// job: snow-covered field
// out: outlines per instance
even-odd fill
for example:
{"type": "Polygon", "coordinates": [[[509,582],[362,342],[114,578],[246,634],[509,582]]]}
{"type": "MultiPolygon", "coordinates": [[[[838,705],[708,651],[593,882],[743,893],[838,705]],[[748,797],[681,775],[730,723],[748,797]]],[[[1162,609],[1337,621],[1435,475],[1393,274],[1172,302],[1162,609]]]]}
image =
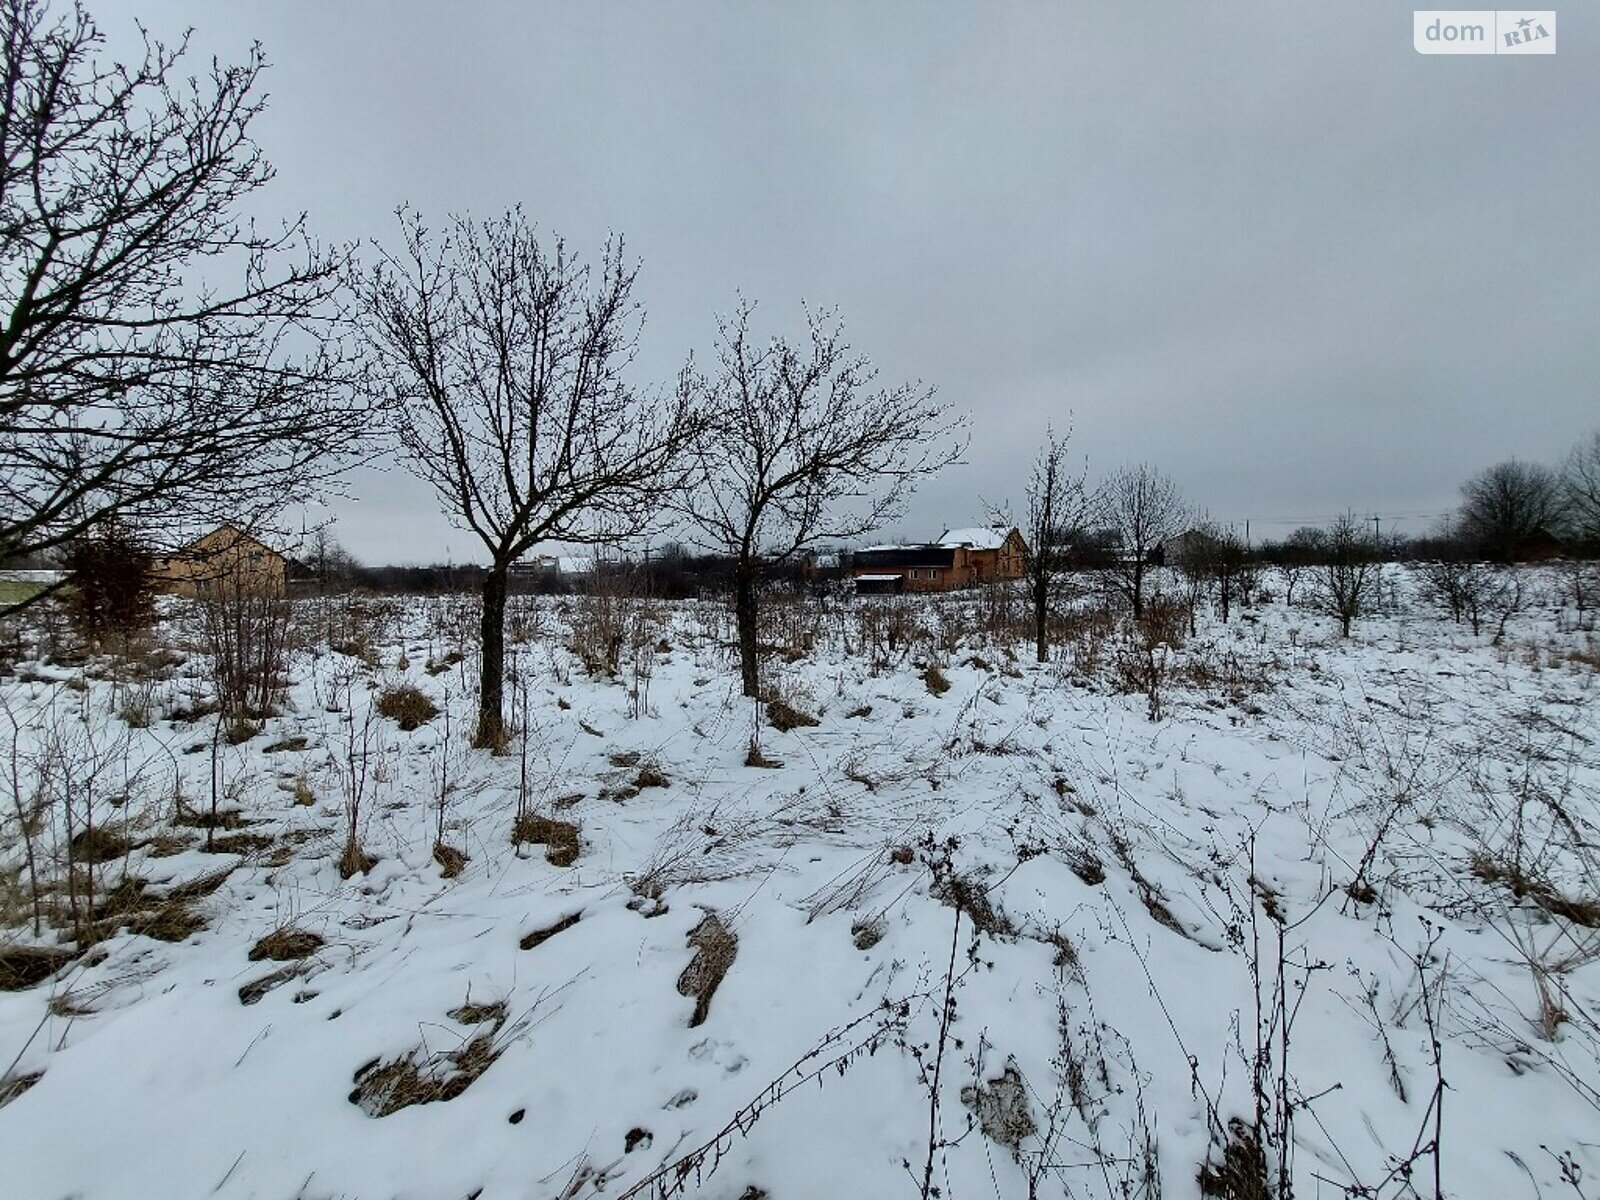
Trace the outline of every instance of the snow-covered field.
{"type": "Polygon", "coordinates": [[[1515,616],[1498,647],[1409,600],[1341,640],[1331,620],[1271,602],[1223,625],[1206,613],[1188,646],[1148,653],[1087,627],[1048,668],[982,634],[971,610],[909,602],[895,646],[851,604],[775,614],[772,686],[815,724],[775,730],[739,692],[726,612],[715,603],[632,604],[617,675],[587,673],[572,642],[598,616],[583,599],[528,601],[514,619],[513,741],[499,757],[467,746],[474,700],[470,601],[415,598],[379,622],[366,660],[321,646],[296,651],[284,711],[240,745],[216,744],[189,612],[172,610],[161,636],[181,653],[156,678],[22,660],[0,682],[3,936],[12,989],[0,991],[0,1195],[6,1197],[525,1198],[682,1194],[756,1198],[1247,1196],[1255,1127],[1274,1186],[1285,1148],[1296,1196],[1435,1196],[1472,1197],[1600,1196],[1600,644],[1552,601],[1515,616]],[[133,843],[95,868],[100,941],[26,987],[17,946],[70,946],[47,927],[35,936],[14,794],[31,804],[44,761],[56,763],[31,840],[46,857],[59,846],[65,804],[133,843]],[[370,711],[379,693],[407,681],[445,710],[411,731],[370,711]],[[342,878],[348,801],[357,790],[367,871],[342,878]],[[517,809],[578,828],[540,828],[548,843],[512,845],[517,809]],[[436,839],[468,856],[449,878],[436,839]],[[225,828],[201,829],[215,792],[225,828]]]}

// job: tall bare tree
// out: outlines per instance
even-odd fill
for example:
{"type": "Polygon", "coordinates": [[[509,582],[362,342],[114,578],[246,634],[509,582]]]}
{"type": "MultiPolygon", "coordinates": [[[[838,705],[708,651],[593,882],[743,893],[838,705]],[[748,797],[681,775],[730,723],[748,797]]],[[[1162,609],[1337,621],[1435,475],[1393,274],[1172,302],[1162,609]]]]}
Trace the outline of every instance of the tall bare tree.
{"type": "Polygon", "coordinates": [[[720,321],[715,370],[707,376],[691,368],[685,372],[686,389],[712,418],[693,445],[704,484],[687,494],[685,509],[700,543],[735,559],[735,605],[744,695],[760,695],[757,629],[760,585],[764,571],[819,543],[857,537],[896,517],[917,481],[960,457],[963,419],[952,418],[931,387],[913,382],[875,389],[877,371],[845,341],[842,325],[833,312],[807,312],[808,336],[795,342],[779,337],[760,343],[750,331],[754,303],[742,300],[732,316],[720,321]]]}
{"type": "Polygon", "coordinates": [[[1552,537],[1559,532],[1563,517],[1563,491],[1558,473],[1546,466],[1511,459],[1486,469],[1463,485],[1459,521],[1460,535],[1492,557],[1511,562],[1523,558],[1539,539],[1552,537]]]}
{"type": "Polygon", "coordinates": [[[394,431],[414,473],[432,485],[447,516],[479,538],[490,558],[482,589],[482,659],[475,745],[503,745],[504,619],[509,567],[533,546],[547,540],[583,541],[635,535],[656,515],[666,496],[681,483],[681,456],[695,425],[685,388],[665,398],[642,395],[622,377],[633,356],[643,315],[632,296],[638,266],[625,260],[621,239],[611,239],[592,268],[555,239],[543,247],[521,210],[493,219],[453,218],[446,236],[434,236],[414,213],[401,211],[404,250],[383,254],[358,285],[374,390],[388,405],[394,431]]]}
{"type": "Polygon", "coordinates": [[[1120,556],[1111,573],[1113,581],[1131,606],[1135,618],[1143,617],[1145,581],[1152,558],[1165,541],[1183,532],[1190,519],[1189,509],[1172,479],[1147,463],[1122,468],[1108,480],[1104,488],[1107,516],[1120,541],[1120,556]]]}
{"type": "Polygon", "coordinates": [[[1320,560],[1314,578],[1314,597],[1317,607],[1340,622],[1342,635],[1349,638],[1354,620],[1369,613],[1377,605],[1381,584],[1382,549],[1375,534],[1365,532],[1365,522],[1349,511],[1335,519],[1319,546],[1320,560]]]}
{"type": "Polygon", "coordinates": [[[337,256],[315,247],[298,219],[268,233],[240,217],[239,210],[273,175],[250,131],[263,105],[259,48],[238,65],[216,65],[200,80],[186,75],[185,50],[146,39],[142,58],[122,65],[104,60],[102,35],[81,6],[54,11],[47,0],[0,0],[0,397],[0,560],[59,548],[116,519],[156,535],[223,520],[244,528],[320,488],[367,427],[367,409],[348,383],[338,343],[337,256]]]}
{"type": "MultiPolygon", "coordinates": [[[[1023,536],[1027,544],[1023,578],[1029,595],[1037,662],[1049,662],[1049,621],[1075,553],[1084,546],[1100,517],[1102,506],[1099,494],[1086,487],[1086,469],[1074,471],[1067,457],[1071,432],[1059,434],[1047,427],[1045,439],[1033,463],[1026,488],[1023,536]]],[[[1009,525],[1007,514],[995,513],[1009,525]]]]}
{"type": "Polygon", "coordinates": [[[1600,547],[1600,430],[1596,430],[1574,447],[1564,464],[1562,475],[1565,513],[1570,531],[1580,544],[1592,551],[1600,547]]]}

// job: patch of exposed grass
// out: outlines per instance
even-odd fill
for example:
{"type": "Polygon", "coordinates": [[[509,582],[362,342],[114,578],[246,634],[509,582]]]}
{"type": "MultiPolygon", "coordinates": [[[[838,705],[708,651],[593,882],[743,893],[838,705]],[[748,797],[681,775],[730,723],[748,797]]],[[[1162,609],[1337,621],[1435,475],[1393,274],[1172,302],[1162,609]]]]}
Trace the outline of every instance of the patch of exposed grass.
{"type": "Polygon", "coordinates": [[[818,726],[819,722],[816,717],[795,708],[782,699],[773,699],[767,703],[767,718],[770,725],[783,733],[797,728],[818,726]]]}
{"type": "Polygon", "coordinates": [[[1006,915],[990,903],[987,887],[970,876],[952,874],[947,878],[939,881],[933,889],[934,896],[946,905],[957,909],[969,918],[979,932],[999,937],[1015,936],[1016,928],[1006,915]]]}
{"type": "Polygon", "coordinates": [[[962,1088],[960,1095],[961,1102],[972,1111],[979,1127],[986,1136],[998,1144],[1015,1151],[1023,1139],[1036,1132],[1037,1126],[1029,1108],[1026,1085],[1015,1065],[1009,1063],[1001,1075],[980,1085],[975,1082],[962,1088]]]}
{"type": "Polygon", "coordinates": [[[406,684],[386,689],[379,696],[376,707],[380,714],[396,721],[402,731],[413,731],[438,715],[438,708],[426,694],[413,685],[406,684]]]}
{"type": "Polygon", "coordinates": [[[71,962],[77,955],[72,951],[34,947],[12,946],[0,946],[0,991],[19,991],[33,986],[49,978],[71,962]]]}
{"type": "Polygon", "coordinates": [[[432,677],[444,672],[463,661],[463,655],[458,651],[451,651],[438,660],[430,658],[424,668],[425,672],[432,677]]]}
{"type": "Polygon", "coordinates": [[[96,826],[80,832],[71,839],[71,847],[74,861],[79,863],[96,864],[114,861],[123,857],[132,849],[133,843],[119,830],[110,826],[96,826]]]}
{"type": "Polygon", "coordinates": [[[951,684],[940,668],[936,665],[931,665],[922,673],[922,679],[928,691],[934,695],[942,695],[950,690],[951,684]]]}
{"type": "Polygon", "coordinates": [[[1200,1194],[1218,1200],[1272,1200],[1266,1155],[1255,1135],[1241,1119],[1233,1118],[1229,1123],[1229,1139],[1223,1148],[1221,1164],[1209,1162],[1202,1165],[1197,1175],[1200,1194]]]}
{"type": "Polygon", "coordinates": [[[466,1004],[448,1014],[462,1023],[471,1025],[492,1024],[493,1028],[465,1042],[457,1050],[425,1056],[418,1050],[387,1063],[375,1059],[354,1073],[355,1088],[348,1099],[376,1119],[415,1105],[448,1101],[460,1095],[496,1061],[503,1048],[493,1041],[506,1018],[507,1008],[503,1002],[482,1005],[466,1004]]]}
{"type": "Polygon", "coordinates": [[[1517,900],[1529,900],[1551,915],[1588,928],[1600,928],[1600,898],[1573,896],[1562,893],[1547,880],[1528,875],[1517,864],[1503,861],[1489,854],[1479,851],[1470,856],[1468,866],[1473,875],[1483,882],[1507,888],[1517,900]]]}
{"type": "Polygon", "coordinates": [[[0,1109],[22,1095],[43,1078],[43,1072],[30,1073],[0,1078],[0,1109]]]}
{"type": "Polygon", "coordinates": [[[528,950],[535,948],[552,937],[572,927],[581,919],[581,913],[574,913],[562,917],[551,925],[531,932],[524,936],[519,943],[521,949],[528,950]]]}
{"type": "Polygon", "coordinates": [[[219,809],[215,811],[196,810],[180,803],[178,810],[173,819],[175,825],[199,829],[234,830],[243,828],[253,823],[238,809],[219,809]]]}
{"type": "Polygon", "coordinates": [[[305,751],[309,746],[309,738],[297,735],[282,739],[263,748],[263,752],[268,754],[305,751]]]}
{"type": "Polygon", "coordinates": [[[748,767],[764,769],[773,769],[780,768],[784,765],[781,760],[773,759],[764,755],[759,745],[753,739],[749,746],[744,765],[748,767]]]}
{"type": "Polygon", "coordinates": [[[305,966],[300,962],[291,962],[290,964],[275,970],[266,975],[242,985],[237,991],[241,1004],[248,1006],[256,1003],[271,991],[285,983],[304,974],[305,966]]]}
{"type": "Polygon", "coordinates": [[[246,856],[273,846],[273,839],[267,835],[249,832],[239,832],[216,837],[212,841],[211,852],[235,854],[246,856]]]}
{"type": "Polygon", "coordinates": [[[475,1025],[493,1022],[497,1027],[505,1021],[508,1010],[505,1001],[498,1001],[485,1004],[466,1003],[446,1014],[454,1020],[465,1025],[475,1025]]]}
{"type": "Polygon", "coordinates": [[[305,958],[315,953],[324,943],[324,938],[312,931],[286,926],[275,930],[261,938],[248,953],[251,961],[269,960],[276,961],[291,961],[305,958]]]}
{"type": "Polygon", "coordinates": [[[209,876],[161,895],[150,895],[146,880],[128,875],[106,893],[94,912],[87,940],[105,940],[124,928],[133,933],[172,943],[181,942],[206,927],[205,919],[191,908],[192,902],[214,890],[228,873],[222,872],[216,883],[211,885],[209,876]]]}
{"type": "Polygon", "coordinates": [[[433,860],[441,866],[441,877],[449,879],[459,876],[464,870],[469,858],[465,851],[438,841],[433,848],[433,860]]]}
{"type": "Polygon", "coordinates": [[[569,866],[578,858],[581,848],[581,828],[576,824],[529,813],[515,819],[511,833],[511,841],[514,846],[525,844],[541,844],[546,846],[546,858],[553,865],[564,867],[569,866]]]}
{"type": "Polygon", "coordinates": [[[338,860],[337,865],[341,878],[348,879],[356,875],[368,872],[379,861],[376,857],[368,854],[362,849],[358,841],[353,836],[348,838],[338,860]]]}

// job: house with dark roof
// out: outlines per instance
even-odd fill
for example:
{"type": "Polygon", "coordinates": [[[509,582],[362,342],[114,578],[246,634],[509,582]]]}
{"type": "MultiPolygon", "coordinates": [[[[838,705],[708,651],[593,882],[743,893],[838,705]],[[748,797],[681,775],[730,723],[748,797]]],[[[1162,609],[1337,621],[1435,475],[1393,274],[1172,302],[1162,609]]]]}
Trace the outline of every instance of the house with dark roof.
{"type": "Polygon", "coordinates": [[[937,542],[869,547],[854,552],[852,568],[858,594],[896,594],[902,592],[939,591],[1022,577],[1027,549],[1018,531],[1014,528],[949,529],[937,542]]]}

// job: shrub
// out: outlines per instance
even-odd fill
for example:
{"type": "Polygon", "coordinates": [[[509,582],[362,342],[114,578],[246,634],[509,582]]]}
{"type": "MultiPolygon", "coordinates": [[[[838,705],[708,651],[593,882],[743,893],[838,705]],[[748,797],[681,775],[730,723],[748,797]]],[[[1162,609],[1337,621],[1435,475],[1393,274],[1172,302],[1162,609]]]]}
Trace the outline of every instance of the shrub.
{"type": "Polygon", "coordinates": [[[415,686],[407,684],[387,689],[379,696],[377,707],[380,714],[396,721],[402,730],[411,732],[438,715],[439,709],[428,696],[415,686]]]}
{"type": "Polygon", "coordinates": [[[819,722],[816,718],[793,707],[782,699],[772,699],[767,706],[767,718],[772,727],[782,732],[786,732],[799,727],[817,726],[819,722]]]}
{"type": "Polygon", "coordinates": [[[154,561],[149,551],[127,531],[115,527],[74,544],[65,561],[73,583],[66,609],[75,632],[96,646],[112,638],[127,638],[150,627],[154,610],[154,561]]]}

